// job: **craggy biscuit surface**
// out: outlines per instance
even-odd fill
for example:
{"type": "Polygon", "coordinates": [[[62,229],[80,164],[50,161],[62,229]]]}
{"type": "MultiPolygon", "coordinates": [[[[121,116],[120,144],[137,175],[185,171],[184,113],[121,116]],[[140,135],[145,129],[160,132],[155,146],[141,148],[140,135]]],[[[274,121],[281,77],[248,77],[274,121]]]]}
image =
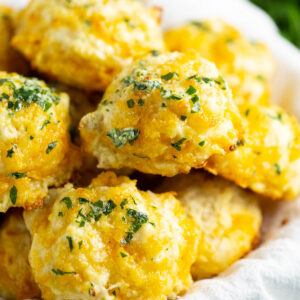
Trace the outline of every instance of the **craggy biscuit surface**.
{"type": "Polygon", "coordinates": [[[69,179],[75,166],[79,166],[78,151],[71,143],[68,130],[69,122],[69,97],[65,94],[57,94],[51,91],[42,81],[23,77],[14,73],[10,74],[0,71],[0,198],[0,211],[4,212],[11,206],[23,207],[29,209],[40,206],[47,193],[47,187],[62,184],[69,179]]]}
{"type": "Polygon", "coordinates": [[[231,92],[213,64],[195,54],[170,53],[149,56],[137,61],[120,73],[108,88],[96,111],[87,115],[81,120],[80,129],[85,150],[98,158],[98,168],[116,168],[129,167],[145,173],[159,174],[165,176],[172,176],[182,172],[188,172],[192,167],[199,168],[204,166],[208,158],[214,154],[226,154],[242,137],[243,130],[239,113],[231,98],[231,92]]]}
{"type": "Polygon", "coordinates": [[[31,240],[30,235],[25,225],[21,210],[13,210],[2,216],[1,215],[0,228],[0,297],[7,299],[26,299],[39,298],[40,294],[39,288],[34,281],[30,266],[29,265],[28,257],[31,244],[31,240]]]}
{"type": "Polygon", "coordinates": [[[172,51],[177,51],[184,52],[192,50],[196,50],[201,56],[215,63],[222,75],[227,81],[233,93],[233,100],[238,104],[245,103],[256,103],[265,104],[269,102],[270,92],[269,86],[275,69],[272,56],[266,46],[260,43],[249,41],[239,33],[236,29],[222,21],[217,19],[210,19],[199,22],[193,22],[171,30],[165,34],[165,39],[167,47],[172,51]]]}
{"type": "Polygon", "coordinates": [[[166,299],[167,294],[173,296],[185,290],[191,283],[190,268],[195,259],[197,246],[194,225],[184,214],[184,210],[180,203],[171,193],[159,194],[139,191],[136,187],[136,182],[131,180],[127,177],[117,177],[112,171],[98,176],[88,188],[75,188],[70,184],[61,189],[51,191],[45,207],[24,213],[26,224],[31,231],[32,243],[29,258],[35,278],[41,289],[43,299],[88,299],[92,296],[97,299],[166,299]]]}
{"type": "Polygon", "coordinates": [[[264,106],[252,104],[245,104],[239,107],[246,122],[246,129],[245,140],[240,142],[236,150],[225,156],[217,155],[211,158],[206,167],[211,172],[222,176],[233,181],[240,186],[244,188],[249,188],[256,192],[275,199],[292,199],[300,194],[300,128],[295,118],[287,113],[281,108],[275,105],[264,106]]]}
{"type": "Polygon", "coordinates": [[[88,90],[104,90],[114,77],[118,73],[135,58],[148,53],[152,50],[164,50],[164,42],[159,26],[160,10],[144,7],[138,1],[132,0],[53,0],[49,1],[39,0],[32,0],[19,18],[15,37],[13,39],[13,46],[21,52],[31,63],[33,67],[53,78],[70,85],[88,90]]]}
{"type": "Polygon", "coordinates": [[[193,172],[187,175],[179,175],[164,181],[161,186],[157,187],[158,192],[174,191],[177,193],[177,197],[185,208],[187,214],[194,220],[199,231],[198,237],[199,241],[197,258],[192,267],[192,275],[197,280],[214,276],[220,273],[251,250],[260,234],[259,232],[262,221],[262,213],[259,204],[257,200],[258,196],[249,191],[245,191],[231,183],[219,177],[216,177],[203,172],[193,172]]]}

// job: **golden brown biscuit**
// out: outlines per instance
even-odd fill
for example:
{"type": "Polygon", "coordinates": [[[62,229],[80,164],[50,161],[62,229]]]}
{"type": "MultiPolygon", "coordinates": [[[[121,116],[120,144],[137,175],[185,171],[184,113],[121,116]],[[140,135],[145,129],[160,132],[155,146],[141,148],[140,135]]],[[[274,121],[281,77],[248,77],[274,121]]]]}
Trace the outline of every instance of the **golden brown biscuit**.
{"type": "Polygon", "coordinates": [[[256,192],[275,199],[291,199],[300,194],[300,128],[295,118],[276,105],[265,106],[245,104],[239,107],[241,112],[244,116],[246,124],[246,131],[245,140],[239,143],[236,150],[225,156],[216,155],[210,159],[206,168],[211,172],[222,176],[233,181],[240,186],[244,188],[248,187],[256,192]]]}
{"type": "Polygon", "coordinates": [[[30,266],[29,265],[28,258],[31,242],[30,235],[25,225],[21,210],[13,210],[2,216],[4,220],[1,220],[0,227],[0,296],[8,300],[11,299],[28,299],[37,298],[41,295],[38,287],[34,281],[30,266]]]}
{"type": "Polygon", "coordinates": [[[188,172],[192,167],[199,168],[203,167],[210,156],[217,153],[226,154],[242,137],[242,131],[241,118],[237,109],[231,98],[231,92],[213,64],[201,58],[195,53],[186,54],[174,53],[169,53],[156,56],[149,56],[134,63],[123,71],[110,85],[96,111],[87,115],[81,120],[80,129],[85,150],[98,158],[98,168],[116,168],[129,167],[145,173],[149,173],[172,176],[181,172],[188,172]]]}
{"type": "Polygon", "coordinates": [[[169,50],[184,52],[191,50],[195,50],[205,58],[215,63],[221,73],[228,82],[230,88],[232,89],[234,101],[238,104],[245,103],[257,103],[264,104],[268,103],[270,94],[269,85],[274,72],[274,61],[267,47],[260,43],[250,42],[244,37],[233,27],[220,20],[212,19],[199,22],[193,22],[168,31],[165,35],[165,40],[169,50]]]}
{"type": "Polygon", "coordinates": [[[0,5],[0,46],[1,44],[0,51],[0,71],[15,72],[25,75],[29,74],[29,69],[25,59],[10,46],[10,41],[12,37],[15,17],[16,17],[17,13],[11,9],[4,6],[0,5]]]}
{"type": "Polygon", "coordinates": [[[191,283],[190,267],[194,261],[197,247],[194,225],[184,214],[184,209],[171,193],[159,194],[139,191],[136,187],[136,182],[131,180],[127,177],[117,177],[112,171],[98,176],[88,188],[75,188],[69,184],[62,189],[52,190],[44,208],[25,213],[26,224],[31,231],[32,243],[29,258],[33,273],[41,289],[43,299],[90,299],[92,295],[98,299],[166,299],[167,294],[173,296],[185,290],[191,283]]]}
{"type": "Polygon", "coordinates": [[[259,204],[257,200],[258,196],[249,191],[245,191],[231,183],[222,179],[203,172],[193,172],[188,175],[179,175],[166,180],[156,189],[160,192],[175,191],[179,200],[185,208],[186,212],[195,222],[198,230],[198,252],[196,261],[192,267],[192,275],[197,280],[210,277],[218,274],[223,271],[240,258],[250,251],[259,236],[259,232],[262,221],[262,213],[259,204]]]}
{"type": "Polygon", "coordinates": [[[137,0],[74,0],[70,1],[62,0],[53,0],[49,1],[39,0],[31,0],[30,4],[24,10],[19,20],[16,35],[13,40],[13,46],[24,54],[31,63],[33,67],[55,79],[68,84],[88,90],[104,90],[116,75],[135,58],[148,53],[153,49],[164,50],[164,42],[159,26],[159,10],[143,7],[137,0]]]}
{"type": "Polygon", "coordinates": [[[68,130],[69,124],[69,97],[65,94],[57,94],[53,92],[41,81],[26,78],[14,73],[10,74],[0,71],[0,198],[0,212],[5,212],[11,205],[29,209],[42,205],[42,200],[46,195],[48,186],[57,186],[69,179],[74,168],[79,165],[78,151],[71,143],[68,130]]]}

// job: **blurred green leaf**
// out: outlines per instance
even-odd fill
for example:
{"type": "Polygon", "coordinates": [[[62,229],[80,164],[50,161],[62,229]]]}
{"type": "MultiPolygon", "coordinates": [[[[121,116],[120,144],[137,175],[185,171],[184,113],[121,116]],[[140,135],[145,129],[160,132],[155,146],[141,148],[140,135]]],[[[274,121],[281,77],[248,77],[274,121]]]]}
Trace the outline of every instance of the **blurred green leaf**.
{"type": "Polygon", "coordinates": [[[281,34],[293,43],[300,49],[300,0],[249,0],[253,3],[257,5],[266,11],[274,20],[278,26],[281,32],[281,34]]]}

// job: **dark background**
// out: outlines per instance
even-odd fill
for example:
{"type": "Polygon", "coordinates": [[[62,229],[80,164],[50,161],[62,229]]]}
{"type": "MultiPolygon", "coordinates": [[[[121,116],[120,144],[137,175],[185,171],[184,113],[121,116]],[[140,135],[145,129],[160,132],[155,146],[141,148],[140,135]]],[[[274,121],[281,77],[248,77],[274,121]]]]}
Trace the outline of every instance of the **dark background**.
{"type": "Polygon", "coordinates": [[[300,48],[300,0],[249,0],[253,3],[257,5],[267,12],[274,20],[279,28],[281,32],[281,34],[289,40],[299,48],[300,48]]]}

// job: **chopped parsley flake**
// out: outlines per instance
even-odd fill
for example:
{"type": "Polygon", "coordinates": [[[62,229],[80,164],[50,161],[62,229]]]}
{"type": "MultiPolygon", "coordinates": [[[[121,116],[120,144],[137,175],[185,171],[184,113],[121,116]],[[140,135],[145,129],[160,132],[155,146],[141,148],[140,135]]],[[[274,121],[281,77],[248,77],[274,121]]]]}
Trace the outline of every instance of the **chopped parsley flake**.
{"type": "Polygon", "coordinates": [[[197,103],[195,102],[199,101],[199,96],[198,95],[194,95],[191,99],[193,103],[197,103]]]}
{"type": "Polygon", "coordinates": [[[7,156],[6,157],[12,158],[12,156],[15,152],[14,151],[14,147],[11,148],[11,149],[7,151],[7,156]]]}
{"type": "Polygon", "coordinates": [[[244,146],[245,145],[245,141],[243,140],[238,140],[236,144],[238,146],[244,146]]]}
{"type": "Polygon", "coordinates": [[[124,258],[128,256],[128,255],[122,252],[120,252],[121,257],[124,258]]]}
{"type": "Polygon", "coordinates": [[[152,80],[143,80],[141,81],[135,80],[133,76],[126,76],[122,81],[125,85],[127,87],[131,85],[133,85],[133,90],[136,91],[136,90],[150,92],[155,88],[161,89],[161,82],[160,82],[156,80],[150,81],[152,80]]]}
{"type": "Polygon", "coordinates": [[[180,119],[183,121],[184,121],[188,118],[187,117],[183,115],[179,117],[181,118],[180,119]]]}
{"type": "Polygon", "coordinates": [[[149,224],[150,224],[154,227],[156,227],[156,224],[152,222],[149,222],[149,224]]]}
{"type": "Polygon", "coordinates": [[[196,102],[192,108],[191,111],[191,113],[196,113],[200,111],[201,109],[200,103],[198,102],[196,102]]]}
{"type": "Polygon", "coordinates": [[[205,140],[201,140],[203,141],[199,142],[199,146],[203,147],[205,144],[205,140]]]}
{"type": "Polygon", "coordinates": [[[121,246],[125,244],[129,245],[131,240],[132,240],[133,236],[133,233],[131,232],[126,232],[127,235],[125,239],[121,242],[121,246]]]}
{"type": "Polygon", "coordinates": [[[129,128],[121,129],[122,130],[115,128],[113,129],[107,133],[107,136],[110,137],[111,141],[115,144],[116,148],[120,148],[126,145],[128,141],[132,146],[134,142],[138,137],[140,133],[138,129],[129,128]]]}
{"type": "Polygon", "coordinates": [[[164,102],[162,102],[161,107],[167,107],[167,104],[164,102]]]}
{"type": "Polygon", "coordinates": [[[142,227],[142,225],[148,222],[148,218],[146,214],[142,213],[132,209],[127,209],[127,216],[131,218],[134,218],[134,222],[130,225],[130,229],[135,233],[142,227]]]}
{"type": "Polygon", "coordinates": [[[126,18],[124,18],[124,22],[125,22],[132,28],[136,28],[136,26],[132,23],[130,19],[126,18]]]}
{"type": "Polygon", "coordinates": [[[79,197],[78,200],[80,204],[85,204],[91,202],[87,199],[79,197]]]}
{"type": "Polygon", "coordinates": [[[181,100],[182,98],[182,96],[173,94],[167,98],[170,99],[175,100],[178,101],[176,100],[181,100]]]}
{"type": "Polygon", "coordinates": [[[43,124],[41,128],[42,131],[47,125],[51,123],[49,120],[46,120],[43,124]]]}
{"type": "Polygon", "coordinates": [[[175,72],[170,72],[166,74],[161,76],[162,79],[166,81],[170,81],[173,77],[179,77],[179,74],[175,72]]]}
{"type": "Polygon", "coordinates": [[[129,229],[131,230],[128,232],[126,232],[127,234],[126,238],[121,242],[121,247],[123,244],[127,244],[129,245],[131,240],[132,240],[134,233],[136,233],[142,226],[148,222],[148,216],[145,214],[132,209],[127,209],[126,216],[127,214],[127,217],[134,219],[131,224],[129,229]]]}
{"type": "Polygon", "coordinates": [[[133,99],[129,99],[127,102],[128,109],[129,108],[133,108],[135,104],[134,100],[133,99]]]}
{"type": "Polygon", "coordinates": [[[250,113],[251,109],[249,107],[245,112],[245,116],[248,116],[250,113]]]}
{"type": "Polygon", "coordinates": [[[197,81],[197,82],[201,84],[204,83],[209,84],[214,83],[219,84],[222,90],[226,90],[227,88],[227,84],[226,80],[222,77],[220,75],[217,79],[215,78],[201,77],[197,77],[197,75],[195,75],[188,77],[187,80],[191,80],[193,79],[197,81]]]}
{"type": "Polygon", "coordinates": [[[282,120],[282,113],[278,113],[278,114],[274,116],[275,115],[269,115],[270,118],[277,120],[281,122],[282,120]]]}
{"type": "Polygon", "coordinates": [[[137,206],[137,203],[132,195],[130,195],[131,198],[135,206],[136,204],[137,206]]]}
{"type": "Polygon", "coordinates": [[[68,209],[72,209],[73,208],[73,204],[71,198],[69,197],[65,197],[59,202],[64,202],[66,205],[68,209]]]}
{"type": "Polygon", "coordinates": [[[191,24],[202,30],[207,31],[209,31],[209,29],[203,22],[197,21],[192,21],[191,24]]]}
{"type": "Polygon", "coordinates": [[[186,91],[187,94],[191,95],[196,93],[197,91],[194,87],[190,85],[188,89],[186,91]]]}
{"type": "Polygon", "coordinates": [[[141,99],[138,100],[138,105],[141,106],[145,105],[144,104],[144,101],[141,99]]]}
{"type": "Polygon", "coordinates": [[[53,141],[55,142],[51,142],[48,146],[46,150],[46,154],[48,154],[56,147],[57,143],[57,141],[53,141]]]}
{"type": "Polygon", "coordinates": [[[76,272],[69,272],[63,271],[59,269],[52,269],[52,272],[56,275],[62,275],[60,276],[65,275],[76,275],[76,272]]]}
{"type": "Polygon", "coordinates": [[[281,174],[281,170],[279,164],[277,163],[275,163],[274,166],[276,174],[279,175],[281,174]]]}
{"type": "Polygon", "coordinates": [[[170,142],[172,143],[170,143],[172,147],[174,147],[177,151],[181,151],[181,144],[187,140],[186,138],[183,138],[178,141],[174,143],[170,142]]]}
{"type": "Polygon", "coordinates": [[[59,217],[63,217],[65,215],[61,212],[59,212],[58,215],[59,217]]]}
{"type": "Polygon", "coordinates": [[[87,20],[85,20],[84,23],[88,26],[90,27],[92,25],[91,21],[87,20]]]}
{"type": "Polygon", "coordinates": [[[74,247],[73,246],[73,242],[72,237],[68,236],[66,238],[68,242],[71,253],[74,247]]]}
{"type": "Polygon", "coordinates": [[[152,56],[155,56],[153,57],[159,56],[159,51],[157,50],[152,50],[151,52],[152,56]]]}
{"type": "Polygon", "coordinates": [[[125,205],[128,203],[128,199],[123,199],[120,205],[121,209],[124,209],[125,205]]]}
{"type": "Polygon", "coordinates": [[[30,136],[30,140],[33,140],[35,138],[32,136],[30,136]]]}
{"type": "Polygon", "coordinates": [[[102,213],[106,216],[110,214],[114,209],[117,205],[111,200],[106,201],[108,202],[104,206],[104,201],[100,200],[96,202],[90,202],[90,201],[83,198],[80,198],[81,204],[84,204],[89,203],[85,201],[89,201],[90,205],[90,211],[85,216],[82,212],[82,209],[79,210],[78,213],[76,222],[79,223],[79,227],[84,227],[86,222],[91,222],[91,218],[92,219],[96,222],[100,220],[102,213]]]}
{"type": "Polygon", "coordinates": [[[144,156],[139,154],[133,153],[132,155],[139,158],[145,159],[146,158],[150,158],[148,156],[144,156]]]}
{"type": "Polygon", "coordinates": [[[78,246],[80,250],[81,249],[83,244],[83,241],[82,240],[78,242],[78,246]]]}
{"type": "Polygon", "coordinates": [[[18,191],[16,187],[15,186],[14,184],[10,190],[10,199],[13,205],[14,205],[16,204],[18,191]]]}
{"type": "Polygon", "coordinates": [[[6,177],[11,177],[17,179],[19,179],[27,176],[26,173],[25,173],[13,172],[15,173],[7,174],[6,177]]]}
{"type": "Polygon", "coordinates": [[[105,216],[106,214],[106,216],[110,214],[117,205],[111,200],[108,200],[107,204],[103,209],[102,211],[105,216]]]}
{"type": "MultiPolygon", "coordinates": [[[[20,77],[22,80],[22,84],[18,89],[13,80],[6,78],[0,79],[0,85],[7,84],[13,92],[13,97],[9,97],[10,101],[8,101],[8,109],[16,111],[19,111],[23,106],[28,107],[32,103],[36,103],[42,107],[43,111],[47,111],[53,104],[58,104],[61,100],[56,96],[54,95],[51,89],[47,88],[43,88],[37,79],[27,79],[20,77]],[[25,102],[25,105],[22,103],[25,102]]],[[[4,97],[8,100],[7,96],[4,97]]]]}
{"type": "Polygon", "coordinates": [[[8,94],[4,93],[3,92],[1,98],[0,96],[0,101],[4,100],[2,99],[8,100],[10,97],[8,94]]]}

